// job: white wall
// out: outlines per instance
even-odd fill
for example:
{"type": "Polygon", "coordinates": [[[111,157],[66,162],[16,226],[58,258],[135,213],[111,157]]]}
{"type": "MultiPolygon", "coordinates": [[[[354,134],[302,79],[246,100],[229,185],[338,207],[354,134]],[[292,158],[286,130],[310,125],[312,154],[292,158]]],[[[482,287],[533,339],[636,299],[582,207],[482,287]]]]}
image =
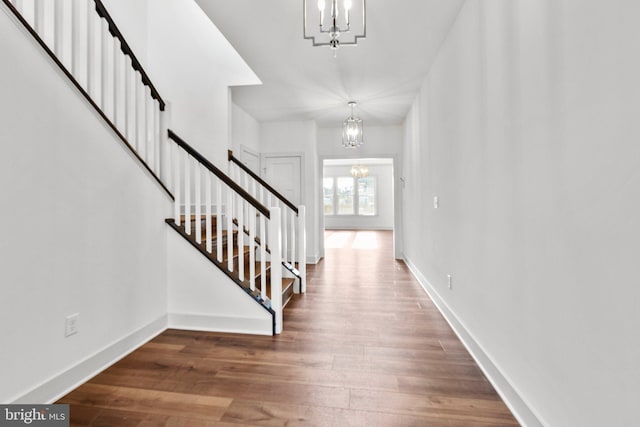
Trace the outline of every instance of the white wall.
{"type": "Polygon", "coordinates": [[[320,236],[320,214],[321,210],[320,199],[320,182],[321,170],[319,164],[317,150],[317,128],[314,121],[297,121],[295,122],[272,122],[262,123],[260,127],[260,154],[289,153],[301,153],[303,157],[302,169],[301,174],[303,175],[302,196],[303,203],[306,207],[307,216],[306,221],[307,243],[307,262],[316,263],[320,256],[319,242],[320,236]]]}
{"type": "Polygon", "coordinates": [[[181,329],[272,335],[273,316],[247,295],[245,291],[234,283],[217,267],[208,260],[181,236],[167,226],[168,258],[167,262],[168,272],[168,295],[169,327],[181,329]]]}
{"type": "Polygon", "coordinates": [[[133,48],[161,95],[171,106],[171,128],[217,166],[225,171],[227,160],[227,148],[231,146],[231,126],[229,86],[259,84],[258,78],[200,8],[193,0],[160,0],[146,1],[146,9],[129,0],[110,0],[105,4],[133,48]],[[140,29],[147,24],[146,32],[140,29]]]}
{"type": "Polygon", "coordinates": [[[640,358],[639,265],[640,243],[640,168],[640,122],[637,117],[640,110],[640,41],[637,22],[639,1],[557,0],[468,0],[441,50],[406,121],[404,152],[404,191],[405,254],[445,311],[450,310],[465,334],[498,370],[493,379],[505,378],[518,396],[506,392],[525,423],[552,426],[626,426],[638,424],[637,404],[640,393],[640,358]],[[440,209],[432,209],[432,196],[440,196],[440,209]],[[453,288],[448,290],[445,275],[453,274],[453,288]],[[519,396],[539,419],[516,402],[519,396]]]}
{"type": "Polygon", "coordinates": [[[5,5],[0,5],[0,56],[11,59],[11,66],[0,66],[0,80],[4,82],[0,102],[0,140],[3,146],[0,167],[2,237],[0,241],[0,332],[2,343],[0,358],[0,402],[11,402],[17,399],[40,402],[50,401],[109,362],[137,346],[165,327],[167,302],[164,266],[166,259],[164,217],[171,207],[168,197],[30,36],[9,17],[5,5]],[[64,338],[65,316],[79,312],[78,334],[64,338]],[[109,355],[110,361],[93,357],[100,352],[109,355]],[[83,368],[69,374],[79,363],[83,368]]]}
{"type": "MultiPolygon", "coordinates": [[[[394,226],[394,220],[393,167],[391,164],[367,165],[369,172],[369,176],[376,178],[376,214],[371,216],[341,215],[325,215],[324,218],[325,229],[376,229],[393,230],[394,226]]],[[[323,177],[350,177],[351,166],[337,165],[325,165],[323,177]]]]}
{"type": "Polygon", "coordinates": [[[328,158],[367,158],[388,157],[399,154],[402,150],[403,130],[403,126],[367,126],[365,122],[364,131],[364,144],[356,149],[342,147],[342,127],[324,127],[318,128],[318,153],[321,157],[328,158]]]}
{"type": "Polygon", "coordinates": [[[243,146],[254,152],[259,153],[261,148],[260,145],[260,123],[247,113],[240,107],[235,104],[232,104],[232,145],[231,147],[236,157],[240,158],[243,146]]]}

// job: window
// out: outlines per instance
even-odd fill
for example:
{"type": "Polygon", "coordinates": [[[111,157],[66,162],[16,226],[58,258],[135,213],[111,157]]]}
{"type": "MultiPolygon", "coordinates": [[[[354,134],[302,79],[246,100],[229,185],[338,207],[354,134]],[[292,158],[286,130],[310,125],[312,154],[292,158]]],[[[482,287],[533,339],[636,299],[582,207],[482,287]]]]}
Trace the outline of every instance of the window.
{"type": "Polygon", "coordinates": [[[324,211],[325,215],[349,215],[372,216],[377,214],[377,193],[376,178],[372,176],[361,178],[350,177],[325,177],[323,180],[323,189],[324,211]]]}
{"type": "Polygon", "coordinates": [[[376,182],[375,177],[366,177],[362,178],[358,178],[358,215],[362,215],[371,216],[376,214],[376,182]]]}
{"type": "Polygon", "coordinates": [[[338,177],[336,180],[336,185],[338,204],[337,215],[354,215],[354,179],[351,177],[338,177]]]}
{"type": "Polygon", "coordinates": [[[325,215],[332,215],[334,212],[334,177],[325,177],[323,180],[323,189],[324,211],[325,215]]]}

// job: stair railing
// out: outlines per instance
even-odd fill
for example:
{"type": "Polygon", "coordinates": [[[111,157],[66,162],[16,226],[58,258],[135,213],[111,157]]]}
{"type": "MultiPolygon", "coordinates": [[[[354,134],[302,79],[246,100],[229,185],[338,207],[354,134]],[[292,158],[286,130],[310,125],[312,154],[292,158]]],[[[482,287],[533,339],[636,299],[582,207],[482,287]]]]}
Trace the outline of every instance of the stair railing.
{"type": "Polygon", "coordinates": [[[305,206],[296,206],[257,174],[249,168],[239,159],[234,156],[232,150],[228,150],[228,159],[230,163],[230,174],[240,186],[254,197],[261,203],[267,206],[278,206],[282,211],[282,262],[285,267],[300,279],[300,292],[306,293],[306,235],[305,231],[306,211],[305,206]]]}
{"type": "Polygon", "coordinates": [[[125,144],[168,194],[173,197],[161,178],[166,178],[164,164],[166,160],[164,133],[161,129],[166,129],[165,103],[115,23],[100,0],[1,0],[9,9],[125,144]]]}
{"type": "MultiPolygon", "coordinates": [[[[260,199],[255,198],[256,184],[252,194],[236,183],[168,129],[168,116],[165,103],[115,23],[100,0],[86,1],[78,0],[1,0],[49,56],[170,197],[174,199],[174,226],[183,227],[188,236],[194,233],[198,245],[202,245],[205,253],[213,254],[213,232],[216,236],[215,255],[212,259],[221,266],[226,261],[225,271],[233,273],[240,284],[247,282],[249,291],[268,304],[275,314],[274,332],[282,332],[282,261],[291,267],[296,265],[295,256],[282,254],[296,254],[295,226],[291,211],[299,217],[298,230],[304,230],[304,207],[293,208],[265,186],[260,191],[260,199]],[[205,244],[202,244],[202,221],[197,220],[192,231],[190,218],[192,214],[197,218],[204,218],[205,244]],[[227,254],[222,253],[223,236],[226,232],[231,243],[225,246],[227,254]],[[244,245],[248,245],[248,271],[245,271],[244,245]],[[225,218],[225,223],[216,220],[215,231],[211,221],[214,211],[219,219],[225,218]],[[276,206],[266,209],[264,201],[273,202],[276,206]],[[233,227],[238,231],[234,248],[233,227]],[[260,277],[258,291],[255,277],[260,277]],[[277,268],[271,268],[274,259],[277,268]]],[[[300,232],[298,268],[303,291],[305,287],[304,232],[300,232]]]]}
{"type": "Polygon", "coordinates": [[[193,236],[197,245],[203,249],[215,263],[233,274],[232,278],[236,279],[252,292],[259,290],[259,296],[271,304],[276,316],[275,325],[275,333],[282,332],[282,271],[280,263],[282,256],[282,242],[281,209],[277,206],[268,208],[231,178],[211,163],[193,148],[169,129],[168,134],[169,140],[173,143],[170,152],[172,168],[174,198],[174,223],[189,236],[193,236]],[[245,252],[247,245],[249,271],[245,271],[245,252]],[[270,280],[266,281],[268,268],[270,280]],[[212,220],[215,216],[215,226],[212,220]]]}

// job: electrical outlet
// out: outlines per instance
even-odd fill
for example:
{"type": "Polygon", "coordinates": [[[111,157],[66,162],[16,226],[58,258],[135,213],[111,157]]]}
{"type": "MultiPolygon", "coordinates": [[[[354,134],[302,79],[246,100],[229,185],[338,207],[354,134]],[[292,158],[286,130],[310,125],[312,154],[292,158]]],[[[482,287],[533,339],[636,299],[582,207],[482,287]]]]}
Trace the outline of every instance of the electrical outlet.
{"type": "Polygon", "coordinates": [[[78,333],[78,318],[79,314],[75,313],[66,317],[65,322],[65,337],[68,337],[77,333],[78,333]]]}
{"type": "Polygon", "coordinates": [[[451,289],[452,289],[452,275],[450,274],[447,275],[448,283],[448,288],[451,289]]]}
{"type": "Polygon", "coordinates": [[[438,196],[434,196],[433,199],[433,203],[434,209],[438,209],[439,207],[439,198],[438,196]]]}

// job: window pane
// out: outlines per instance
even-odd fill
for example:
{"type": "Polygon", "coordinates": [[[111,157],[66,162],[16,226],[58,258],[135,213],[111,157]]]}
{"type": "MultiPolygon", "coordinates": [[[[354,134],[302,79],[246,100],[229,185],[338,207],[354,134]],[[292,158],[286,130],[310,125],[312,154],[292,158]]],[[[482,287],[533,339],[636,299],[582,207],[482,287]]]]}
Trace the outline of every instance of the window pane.
{"type": "Polygon", "coordinates": [[[358,215],[376,215],[376,182],[375,177],[366,177],[364,178],[358,178],[358,215]]]}
{"type": "Polygon", "coordinates": [[[324,211],[325,215],[334,215],[333,199],[334,201],[334,187],[333,185],[334,179],[331,177],[323,179],[323,189],[324,207],[324,211]]]}
{"type": "Polygon", "coordinates": [[[338,215],[354,215],[354,179],[351,177],[338,177],[336,187],[338,199],[338,215]]]}

